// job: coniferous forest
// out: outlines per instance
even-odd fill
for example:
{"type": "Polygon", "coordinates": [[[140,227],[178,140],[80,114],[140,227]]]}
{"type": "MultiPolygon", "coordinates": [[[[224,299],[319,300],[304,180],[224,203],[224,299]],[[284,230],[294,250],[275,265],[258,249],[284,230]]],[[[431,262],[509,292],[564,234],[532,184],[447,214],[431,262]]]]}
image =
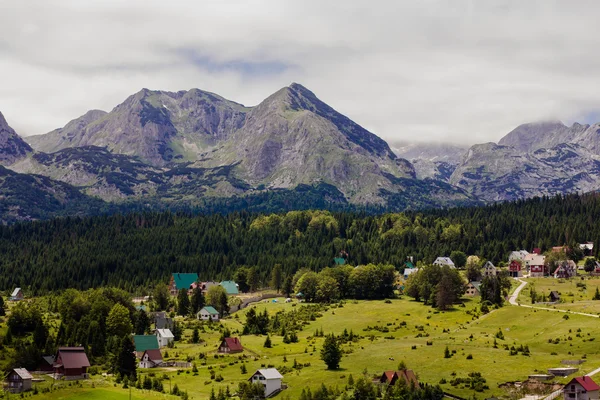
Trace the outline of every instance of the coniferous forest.
{"type": "Polygon", "coordinates": [[[35,295],[71,287],[81,289],[114,286],[136,293],[145,293],[159,281],[165,283],[172,272],[198,272],[201,279],[212,280],[231,279],[238,267],[255,266],[261,281],[267,285],[273,265],[279,264],[287,277],[303,267],[317,271],[333,264],[341,252],[347,252],[347,263],[351,265],[376,264],[391,264],[401,270],[408,256],[413,256],[416,262],[431,263],[437,256],[446,256],[457,250],[497,263],[505,261],[511,250],[539,247],[544,251],[553,246],[591,241],[600,244],[600,194],[586,194],[532,199],[481,207],[445,209],[394,214],[371,215],[356,212],[294,211],[282,214],[257,214],[238,212],[228,214],[196,215],[181,213],[137,213],[79,218],[67,217],[48,221],[23,223],[0,227],[0,288],[7,290],[19,285],[35,295]]]}

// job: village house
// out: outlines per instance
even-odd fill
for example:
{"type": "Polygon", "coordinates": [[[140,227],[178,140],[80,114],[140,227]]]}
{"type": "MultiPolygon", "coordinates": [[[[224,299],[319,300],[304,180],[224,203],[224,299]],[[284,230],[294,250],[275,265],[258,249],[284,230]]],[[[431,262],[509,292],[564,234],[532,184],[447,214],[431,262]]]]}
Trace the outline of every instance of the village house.
{"type": "Polygon", "coordinates": [[[174,325],[173,324],[173,319],[169,317],[168,317],[166,312],[155,312],[154,314],[153,312],[154,318],[155,329],[173,329],[174,325]]]}
{"type": "Polygon", "coordinates": [[[181,289],[189,290],[192,284],[198,281],[198,273],[173,273],[169,285],[169,291],[172,296],[176,296],[181,289]]]}
{"type": "Polygon", "coordinates": [[[19,301],[24,299],[24,294],[21,288],[15,288],[13,292],[11,293],[10,300],[13,301],[19,301]]]}
{"type": "Polygon", "coordinates": [[[509,256],[508,258],[509,262],[512,262],[514,260],[519,260],[524,261],[527,256],[527,255],[531,254],[527,251],[525,250],[520,250],[516,251],[512,251],[509,256]]]}
{"type": "Polygon", "coordinates": [[[544,277],[546,269],[545,266],[545,256],[541,255],[533,255],[526,260],[526,266],[528,267],[531,277],[544,277]]]}
{"type": "Polygon", "coordinates": [[[157,329],[156,332],[156,337],[158,341],[159,347],[160,348],[168,346],[169,344],[170,343],[174,341],[174,336],[170,329],[157,329]]]}
{"type": "Polygon", "coordinates": [[[400,378],[409,386],[413,386],[416,388],[420,388],[418,381],[414,372],[409,369],[404,370],[396,371],[385,371],[379,379],[379,383],[384,384],[390,385],[394,385],[400,378]]]}
{"type": "Polygon", "coordinates": [[[513,259],[510,263],[508,268],[510,277],[521,277],[523,276],[522,267],[522,261],[518,259],[513,259]]]}
{"type": "Polygon", "coordinates": [[[45,356],[42,356],[39,364],[37,368],[37,371],[49,372],[53,372],[53,367],[55,359],[55,355],[49,355],[45,356]]]}
{"type": "Polygon", "coordinates": [[[233,281],[223,281],[219,284],[224,288],[228,295],[238,295],[239,293],[238,285],[233,281]]]}
{"type": "Polygon", "coordinates": [[[225,337],[219,346],[218,351],[220,353],[234,353],[241,352],[243,351],[243,347],[239,338],[237,338],[225,337]]]}
{"type": "Polygon", "coordinates": [[[556,302],[560,301],[560,294],[556,291],[551,291],[549,296],[549,300],[552,302],[556,302]]]}
{"type": "Polygon", "coordinates": [[[140,359],[139,368],[153,368],[161,365],[163,361],[162,355],[159,349],[149,349],[144,351],[140,359]]]}
{"type": "Polygon", "coordinates": [[[417,268],[405,268],[403,274],[403,278],[406,280],[411,275],[418,272],[420,270],[417,268]]]}
{"type": "Polygon", "coordinates": [[[83,347],[60,347],[55,357],[54,370],[55,377],[59,378],[64,377],[64,379],[69,380],[85,379],[89,377],[87,371],[90,366],[89,361],[83,347]]]}
{"type": "Polygon", "coordinates": [[[577,266],[573,260],[568,260],[561,262],[557,268],[554,273],[554,278],[570,278],[576,276],[577,272],[577,266]]]}
{"type": "Polygon", "coordinates": [[[593,253],[594,243],[592,242],[584,242],[586,243],[579,244],[579,248],[583,251],[585,257],[591,256],[593,253]]]}
{"type": "Polygon", "coordinates": [[[472,297],[481,295],[480,294],[480,289],[481,283],[479,282],[474,282],[474,281],[468,283],[466,289],[466,295],[472,297]]]}
{"type": "Polygon", "coordinates": [[[265,393],[265,397],[268,397],[282,390],[282,381],[283,377],[276,368],[268,368],[266,369],[260,369],[255,372],[248,380],[252,383],[260,383],[264,385],[265,393]]]}
{"type": "Polygon", "coordinates": [[[599,395],[600,387],[593,381],[591,377],[587,376],[573,378],[570,382],[565,385],[563,389],[563,396],[564,400],[599,400],[599,395]]]}
{"type": "Polygon", "coordinates": [[[190,287],[190,291],[196,289],[196,287],[200,287],[200,289],[203,295],[206,295],[210,287],[219,285],[219,282],[208,281],[206,282],[193,283],[190,287]]]}
{"type": "Polygon", "coordinates": [[[157,336],[153,335],[134,335],[133,339],[137,358],[141,358],[144,352],[148,350],[155,350],[159,349],[159,345],[158,341],[157,336]]]}
{"type": "Polygon", "coordinates": [[[497,274],[497,269],[491,261],[487,261],[482,268],[481,273],[482,273],[482,277],[495,277],[497,274]]]}
{"type": "Polygon", "coordinates": [[[201,309],[197,314],[197,318],[203,320],[218,321],[219,319],[219,314],[217,310],[213,307],[211,306],[206,306],[201,309]]]}
{"type": "Polygon", "coordinates": [[[445,266],[449,266],[451,268],[455,268],[455,265],[452,260],[448,257],[439,257],[434,261],[433,265],[437,265],[441,267],[445,266]]]}
{"type": "Polygon", "coordinates": [[[8,391],[12,393],[18,393],[30,390],[32,389],[32,382],[33,376],[24,368],[15,368],[10,371],[6,377],[5,381],[6,385],[8,391]]]}

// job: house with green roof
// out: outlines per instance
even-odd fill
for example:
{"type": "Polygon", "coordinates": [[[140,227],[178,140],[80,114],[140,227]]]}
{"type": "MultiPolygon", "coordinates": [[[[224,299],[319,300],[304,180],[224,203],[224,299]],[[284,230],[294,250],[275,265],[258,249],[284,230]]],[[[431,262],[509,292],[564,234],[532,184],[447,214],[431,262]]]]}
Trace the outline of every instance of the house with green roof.
{"type": "Polygon", "coordinates": [[[155,335],[134,335],[134,339],[135,351],[140,355],[144,353],[147,350],[159,349],[159,346],[157,338],[155,335]]]}
{"type": "Polygon", "coordinates": [[[203,320],[218,321],[219,319],[219,313],[214,307],[210,306],[205,306],[198,312],[197,317],[199,319],[203,320]]]}
{"type": "Polygon", "coordinates": [[[173,273],[169,285],[169,289],[172,296],[176,296],[181,289],[189,290],[192,284],[198,281],[198,273],[173,273]]]}
{"type": "Polygon", "coordinates": [[[238,285],[233,281],[222,281],[220,284],[226,291],[228,295],[235,295],[239,294],[238,285]]]}

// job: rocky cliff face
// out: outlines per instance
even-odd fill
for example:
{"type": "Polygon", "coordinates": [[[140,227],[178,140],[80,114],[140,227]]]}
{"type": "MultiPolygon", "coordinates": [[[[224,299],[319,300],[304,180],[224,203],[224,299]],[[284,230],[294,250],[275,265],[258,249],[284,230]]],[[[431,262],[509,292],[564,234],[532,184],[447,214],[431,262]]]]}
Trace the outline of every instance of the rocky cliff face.
{"type": "Polygon", "coordinates": [[[1,112],[0,115],[0,165],[10,165],[26,156],[33,151],[30,146],[19,136],[16,133],[7,123],[1,112]]]}
{"type": "Polygon", "coordinates": [[[456,168],[461,162],[464,155],[468,149],[466,146],[462,146],[445,143],[406,143],[398,142],[392,144],[392,148],[397,156],[408,160],[413,164],[418,179],[424,179],[429,178],[448,182],[450,177],[456,168]]]}

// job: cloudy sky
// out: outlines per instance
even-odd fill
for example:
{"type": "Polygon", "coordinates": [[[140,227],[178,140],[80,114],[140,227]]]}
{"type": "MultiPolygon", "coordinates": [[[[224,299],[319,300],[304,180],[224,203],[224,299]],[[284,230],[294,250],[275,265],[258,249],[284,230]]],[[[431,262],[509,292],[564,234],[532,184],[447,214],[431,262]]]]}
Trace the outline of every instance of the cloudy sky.
{"type": "Polygon", "coordinates": [[[241,0],[140,1],[45,0],[8,2],[0,6],[0,112],[21,135],[41,134],[61,126],[90,109],[109,110],[143,87],[175,91],[193,88],[205,89],[247,105],[254,105],[282,87],[298,81],[336,109],[387,140],[434,141],[467,144],[497,140],[520,123],[544,119],[587,122],[600,121],[600,3],[596,1],[484,1],[433,1],[425,0],[405,1],[241,0]]]}

